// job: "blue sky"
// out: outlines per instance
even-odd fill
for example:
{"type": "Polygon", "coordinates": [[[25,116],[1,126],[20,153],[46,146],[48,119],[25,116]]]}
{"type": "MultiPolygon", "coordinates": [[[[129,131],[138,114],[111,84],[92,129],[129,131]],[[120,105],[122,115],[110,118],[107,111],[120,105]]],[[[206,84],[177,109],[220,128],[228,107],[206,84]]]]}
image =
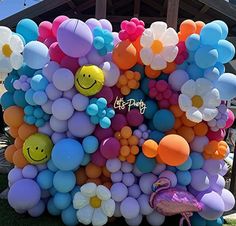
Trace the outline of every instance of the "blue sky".
{"type": "MultiPolygon", "coordinates": [[[[0,0],[0,20],[1,20],[20,11],[24,9],[25,9],[24,4],[24,0],[0,0]]],[[[29,7],[41,1],[39,0],[26,0],[27,7],[29,7]]]]}

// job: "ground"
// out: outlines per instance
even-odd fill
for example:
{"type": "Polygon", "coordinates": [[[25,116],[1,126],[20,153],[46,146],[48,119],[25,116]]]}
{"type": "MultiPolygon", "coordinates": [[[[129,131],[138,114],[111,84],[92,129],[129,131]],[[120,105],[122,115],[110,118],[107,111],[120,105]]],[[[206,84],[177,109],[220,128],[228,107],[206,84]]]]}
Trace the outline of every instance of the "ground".
{"type": "MultiPolygon", "coordinates": [[[[16,213],[9,205],[7,201],[8,200],[1,200],[0,198],[0,225],[3,226],[27,226],[31,225],[36,226],[63,226],[63,225],[59,217],[53,217],[46,213],[41,216],[38,218],[33,218],[27,215],[21,215],[16,213]]],[[[4,190],[7,186],[7,175],[0,175],[0,192],[4,190]]],[[[166,222],[165,226],[177,226],[178,224],[178,219],[174,218],[170,221],[166,222]]],[[[230,220],[230,218],[224,226],[236,226],[236,219],[234,220],[230,220]]],[[[125,225],[125,224],[122,220],[122,224],[120,221],[115,221],[115,222],[108,224],[113,226],[118,225],[125,225]]]]}

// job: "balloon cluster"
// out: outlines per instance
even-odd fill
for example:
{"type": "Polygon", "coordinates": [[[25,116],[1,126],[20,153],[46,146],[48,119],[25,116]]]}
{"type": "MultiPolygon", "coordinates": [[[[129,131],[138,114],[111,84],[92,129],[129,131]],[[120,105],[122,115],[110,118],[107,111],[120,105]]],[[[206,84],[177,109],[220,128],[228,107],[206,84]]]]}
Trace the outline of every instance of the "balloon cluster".
{"type": "Polygon", "coordinates": [[[163,212],[151,205],[150,198],[156,189],[155,197],[169,199],[164,193],[174,191],[185,200],[178,209],[178,199],[171,199],[177,210],[192,206],[187,197],[193,197],[201,208],[190,220],[193,226],[222,225],[221,217],[224,211],[232,209],[235,203],[233,195],[225,187],[224,175],[229,171],[224,160],[229,154],[228,145],[224,142],[225,130],[233,124],[234,115],[226,106],[226,101],[236,96],[236,76],[225,72],[224,64],[233,58],[235,51],[234,46],[226,40],[228,29],[224,21],[214,21],[208,24],[187,20],[182,23],[178,33],[163,22],[153,22],[149,28],[145,28],[144,22],[136,18],[121,23],[120,33],[113,32],[111,23],[105,19],[89,19],[85,22],[59,15],[53,22],[45,21],[38,25],[30,19],[23,19],[16,25],[16,33],[5,27],[0,27],[0,53],[0,74],[6,76],[4,83],[7,92],[2,95],[1,102],[4,109],[4,121],[9,126],[11,136],[15,138],[14,144],[8,146],[5,152],[6,159],[15,165],[8,175],[10,190],[8,196],[9,205],[19,213],[27,213],[34,217],[40,216],[46,209],[53,216],[61,216],[63,223],[70,226],[80,224],[105,225],[111,217],[123,217],[128,225],[141,225],[144,218],[153,226],[164,224],[165,216],[173,215],[171,203],[163,212]],[[167,187],[161,187],[160,178],[169,182],[167,187]],[[163,196],[158,196],[161,188],[163,196]]]}

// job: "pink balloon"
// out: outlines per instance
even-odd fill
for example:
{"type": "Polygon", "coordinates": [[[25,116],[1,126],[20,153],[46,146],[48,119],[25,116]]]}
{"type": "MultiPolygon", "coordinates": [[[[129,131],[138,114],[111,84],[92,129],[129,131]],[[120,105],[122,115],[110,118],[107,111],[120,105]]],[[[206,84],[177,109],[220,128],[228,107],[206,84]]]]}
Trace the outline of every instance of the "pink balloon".
{"type": "Polygon", "coordinates": [[[63,15],[56,17],[53,22],[52,25],[52,32],[55,37],[57,37],[57,32],[58,28],[62,22],[63,22],[68,19],[70,19],[66,16],[63,15]]]}
{"type": "Polygon", "coordinates": [[[226,122],[226,126],[225,127],[226,129],[232,126],[234,122],[235,116],[234,118],[234,113],[229,109],[227,109],[228,117],[227,121],[226,122]]]}
{"type": "Polygon", "coordinates": [[[97,126],[95,130],[94,134],[99,140],[100,141],[104,140],[105,139],[113,136],[113,130],[110,128],[104,129],[99,126],[97,126]]]}
{"type": "Polygon", "coordinates": [[[125,116],[122,114],[117,114],[113,117],[115,118],[112,118],[112,122],[111,126],[113,130],[118,131],[120,131],[123,127],[127,125],[127,121],[125,116]]]}
{"type": "Polygon", "coordinates": [[[100,151],[104,158],[105,157],[107,159],[112,159],[118,157],[120,148],[120,142],[115,138],[111,137],[106,139],[101,143],[100,147],[100,151]]]}
{"type": "Polygon", "coordinates": [[[39,32],[40,38],[41,36],[44,40],[45,39],[53,35],[52,32],[52,23],[48,21],[44,21],[40,23],[39,26],[38,30],[39,32]]]}
{"type": "Polygon", "coordinates": [[[62,59],[65,55],[60,48],[58,44],[58,42],[54,42],[54,43],[50,45],[49,50],[49,52],[51,59],[52,60],[60,64],[60,63],[62,59]]]}
{"type": "Polygon", "coordinates": [[[111,88],[106,86],[104,86],[101,91],[97,94],[96,93],[96,98],[104,97],[107,101],[108,104],[112,102],[113,98],[113,93],[111,88]]]}
{"type": "Polygon", "coordinates": [[[223,129],[221,129],[215,132],[210,130],[208,130],[207,136],[209,139],[210,140],[214,140],[219,141],[223,140],[226,134],[226,131],[223,129]]]}
{"type": "Polygon", "coordinates": [[[56,39],[53,37],[49,37],[44,40],[44,44],[49,48],[55,41],[56,43],[56,39]]]}
{"type": "Polygon", "coordinates": [[[132,126],[138,126],[142,124],[144,119],[143,115],[142,115],[138,109],[133,109],[127,113],[127,120],[129,125],[132,126]]]}

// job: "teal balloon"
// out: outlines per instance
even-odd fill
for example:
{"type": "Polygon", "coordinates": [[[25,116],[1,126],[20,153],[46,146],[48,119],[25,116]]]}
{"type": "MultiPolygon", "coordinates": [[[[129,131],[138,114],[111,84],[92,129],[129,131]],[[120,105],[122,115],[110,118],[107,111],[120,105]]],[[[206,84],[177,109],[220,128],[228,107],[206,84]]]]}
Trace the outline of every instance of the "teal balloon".
{"type": "Polygon", "coordinates": [[[45,122],[43,119],[36,119],[35,126],[39,128],[40,127],[44,126],[45,122]]]}
{"type": "Polygon", "coordinates": [[[148,173],[152,172],[156,165],[156,161],[155,158],[148,158],[142,153],[140,153],[137,158],[136,161],[136,166],[139,170],[140,171],[143,173],[148,173]]]}
{"type": "Polygon", "coordinates": [[[76,178],[74,173],[72,172],[74,171],[60,171],[60,170],[56,172],[53,179],[53,185],[57,190],[58,191],[64,193],[70,192],[74,187],[76,183],[76,178]]]}
{"type": "Polygon", "coordinates": [[[216,88],[219,90],[221,100],[230,100],[236,97],[236,76],[234,74],[228,73],[223,73],[215,83],[216,88]]]}
{"type": "Polygon", "coordinates": [[[13,94],[9,92],[5,92],[1,97],[1,104],[4,110],[5,109],[6,109],[11,106],[14,106],[15,104],[13,96],[13,94]]]}
{"type": "Polygon", "coordinates": [[[155,131],[152,131],[149,135],[149,139],[155,140],[155,141],[159,143],[161,140],[165,135],[164,133],[154,130],[155,131]]]}
{"type": "Polygon", "coordinates": [[[31,41],[34,41],[38,39],[38,26],[33,20],[29,19],[21,19],[23,20],[19,21],[16,27],[16,33],[22,35],[26,42],[27,43],[31,41]]]}
{"type": "Polygon", "coordinates": [[[159,131],[164,132],[171,130],[174,126],[175,120],[175,118],[172,112],[168,110],[164,109],[160,109],[162,110],[157,111],[154,116],[153,119],[153,124],[155,128],[159,131]]]}
{"type": "Polygon", "coordinates": [[[77,210],[74,209],[72,205],[71,204],[68,208],[62,211],[61,216],[63,223],[67,226],[74,226],[78,224],[79,223],[77,217],[76,212],[77,214],[77,210]]]}
{"type": "Polygon", "coordinates": [[[72,200],[72,198],[70,194],[71,193],[63,193],[57,192],[54,196],[53,201],[55,205],[55,207],[61,210],[63,210],[69,207],[70,204],[72,200]]]}
{"type": "Polygon", "coordinates": [[[207,226],[207,221],[198,214],[196,213],[195,212],[191,218],[190,217],[191,225],[194,226],[207,226]]]}
{"type": "Polygon", "coordinates": [[[81,163],[82,166],[86,166],[90,161],[90,155],[86,153],[85,152],[84,157],[81,163]]]}
{"type": "Polygon", "coordinates": [[[190,169],[192,165],[192,159],[189,157],[184,163],[179,166],[176,167],[178,170],[185,171],[190,169]]]}
{"type": "Polygon", "coordinates": [[[23,108],[27,106],[28,104],[25,99],[25,92],[21,90],[16,90],[14,93],[13,98],[16,105],[21,107],[23,108]]]}
{"type": "Polygon", "coordinates": [[[36,104],[33,99],[34,91],[31,89],[29,89],[25,94],[25,99],[27,103],[33,106],[36,105],[36,104]]]}
{"type": "Polygon", "coordinates": [[[140,64],[136,64],[135,66],[131,68],[132,71],[136,71],[140,73],[141,77],[141,79],[144,79],[145,77],[145,70],[144,66],[140,64]]]}
{"type": "Polygon", "coordinates": [[[19,77],[18,75],[14,73],[10,73],[6,78],[4,81],[4,87],[5,87],[7,91],[12,92],[16,91],[15,90],[15,88],[13,86],[14,81],[20,78],[19,77]]]}
{"type": "Polygon", "coordinates": [[[207,221],[207,226],[221,226],[225,223],[224,222],[223,216],[222,218],[218,218],[215,220],[211,221],[207,221]]]}
{"type": "Polygon", "coordinates": [[[56,207],[54,203],[53,198],[52,198],[48,201],[47,205],[47,209],[50,214],[54,216],[57,216],[61,214],[61,210],[56,207]]]}
{"type": "Polygon", "coordinates": [[[191,152],[190,157],[192,160],[191,170],[192,168],[193,170],[202,168],[204,164],[204,159],[202,155],[203,154],[201,154],[197,152],[191,152]]]}
{"type": "Polygon", "coordinates": [[[181,186],[186,186],[190,184],[191,182],[191,173],[188,171],[177,171],[176,173],[178,184],[183,185],[181,186]]]}
{"type": "Polygon", "coordinates": [[[140,85],[141,83],[141,89],[145,95],[148,95],[149,93],[149,89],[148,85],[150,80],[149,79],[145,77],[145,78],[142,79],[140,85]]]}
{"type": "Polygon", "coordinates": [[[137,101],[143,100],[144,102],[145,98],[145,95],[142,90],[138,89],[131,91],[130,94],[125,97],[125,100],[133,99],[137,101]]]}
{"type": "Polygon", "coordinates": [[[178,172],[177,171],[176,167],[172,166],[168,166],[167,165],[166,170],[170,171],[174,173],[178,172]]]}
{"type": "Polygon", "coordinates": [[[156,112],[157,112],[158,108],[157,102],[149,99],[150,100],[145,101],[146,107],[146,109],[144,113],[144,117],[147,119],[152,119],[156,112]]]}
{"type": "Polygon", "coordinates": [[[223,64],[227,63],[232,60],[235,54],[235,48],[233,44],[226,40],[220,40],[218,43],[217,49],[218,53],[218,61],[222,63],[223,64]]]}
{"type": "Polygon", "coordinates": [[[168,82],[169,75],[162,73],[157,79],[157,81],[162,80],[164,80],[168,82]]]}
{"type": "Polygon", "coordinates": [[[38,174],[38,175],[36,179],[37,183],[38,183],[41,189],[50,189],[53,185],[53,179],[54,173],[51,171],[47,169],[42,171],[38,174]]]}
{"type": "Polygon", "coordinates": [[[25,107],[24,110],[25,115],[33,115],[34,111],[34,107],[30,105],[29,105],[25,107]]]}
{"type": "Polygon", "coordinates": [[[19,75],[25,75],[29,77],[32,77],[34,75],[35,71],[35,70],[29,67],[24,63],[21,68],[17,71],[19,75]]]}
{"type": "Polygon", "coordinates": [[[218,60],[218,54],[217,49],[213,48],[209,46],[203,46],[197,50],[194,56],[195,61],[197,66],[203,69],[205,69],[214,66],[215,64],[218,60]]]}

